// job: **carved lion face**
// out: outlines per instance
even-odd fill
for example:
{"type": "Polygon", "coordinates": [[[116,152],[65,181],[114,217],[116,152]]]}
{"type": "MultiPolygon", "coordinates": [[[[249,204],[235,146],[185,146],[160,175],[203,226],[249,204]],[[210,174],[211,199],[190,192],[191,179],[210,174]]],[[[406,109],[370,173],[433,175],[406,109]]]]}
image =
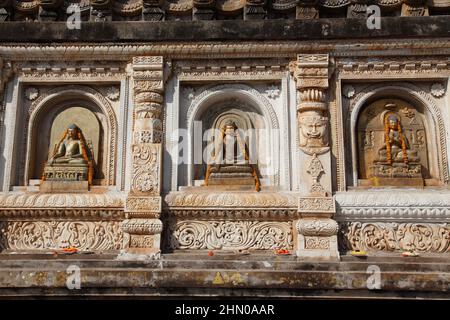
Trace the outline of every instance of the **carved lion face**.
{"type": "Polygon", "coordinates": [[[325,136],[326,128],[326,118],[316,115],[310,115],[306,116],[302,116],[299,118],[300,122],[300,126],[302,135],[307,138],[320,139],[325,136]]]}

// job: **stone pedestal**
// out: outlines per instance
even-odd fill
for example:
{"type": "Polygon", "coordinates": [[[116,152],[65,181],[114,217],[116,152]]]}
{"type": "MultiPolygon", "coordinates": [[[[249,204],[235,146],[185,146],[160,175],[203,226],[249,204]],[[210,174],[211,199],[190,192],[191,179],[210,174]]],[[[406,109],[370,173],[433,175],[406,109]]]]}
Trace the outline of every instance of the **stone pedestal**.
{"type": "Polygon", "coordinates": [[[372,175],[372,184],[375,186],[424,186],[424,179],[422,178],[421,167],[421,163],[403,163],[395,162],[391,164],[379,162],[371,165],[372,175]]]}
{"type": "Polygon", "coordinates": [[[297,245],[296,252],[298,257],[323,260],[339,260],[339,255],[337,242],[338,226],[337,222],[331,218],[335,212],[335,203],[332,197],[322,196],[301,197],[299,200],[299,206],[298,211],[301,215],[301,219],[296,222],[297,240],[297,245]]]}
{"type": "Polygon", "coordinates": [[[162,222],[158,219],[133,218],[124,220],[121,225],[122,230],[129,235],[129,244],[128,248],[120,253],[118,257],[119,260],[145,260],[160,259],[160,248],[162,228],[162,222]]]}
{"type": "Polygon", "coordinates": [[[57,164],[55,165],[46,165],[44,169],[44,181],[88,181],[88,174],[89,170],[87,164],[57,164]]]}
{"type": "Polygon", "coordinates": [[[89,191],[89,185],[88,181],[42,181],[39,186],[39,192],[52,193],[68,192],[72,193],[81,192],[85,192],[89,191]]]}

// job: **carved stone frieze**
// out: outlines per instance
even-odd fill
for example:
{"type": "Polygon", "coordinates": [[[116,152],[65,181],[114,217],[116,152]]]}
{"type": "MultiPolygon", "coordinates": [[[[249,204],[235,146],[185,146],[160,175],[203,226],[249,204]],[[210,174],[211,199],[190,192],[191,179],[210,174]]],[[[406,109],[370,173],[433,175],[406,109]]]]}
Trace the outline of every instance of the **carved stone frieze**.
{"type": "Polygon", "coordinates": [[[293,193],[261,193],[255,192],[250,193],[228,192],[227,193],[210,191],[208,192],[200,192],[196,193],[182,192],[171,192],[165,197],[165,201],[170,209],[194,208],[199,209],[203,207],[210,208],[216,207],[223,208],[243,208],[247,207],[258,208],[294,208],[297,204],[297,194],[293,193]]]}
{"type": "Polygon", "coordinates": [[[306,236],[329,236],[336,235],[338,231],[338,226],[337,222],[331,219],[319,219],[313,218],[311,219],[303,219],[299,220],[296,226],[299,233],[306,236]]]}
{"type": "Polygon", "coordinates": [[[357,250],[386,252],[403,251],[413,251],[428,253],[450,253],[450,226],[446,223],[419,223],[375,222],[356,222],[341,223],[340,240],[342,250],[357,250]]]}
{"type": "Polygon", "coordinates": [[[161,211],[161,197],[157,196],[158,197],[146,197],[128,196],[126,200],[126,204],[125,209],[127,211],[140,212],[147,213],[145,212],[152,213],[160,213],[161,211]]]}
{"type": "Polygon", "coordinates": [[[73,246],[82,251],[86,250],[95,251],[104,251],[119,250],[123,248],[127,240],[120,227],[120,222],[116,221],[31,221],[6,221],[0,223],[2,231],[0,238],[0,249],[9,250],[30,250],[57,249],[66,246],[73,246]]]}
{"type": "Polygon", "coordinates": [[[62,193],[58,194],[42,193],[33,193],[12,192],[8,193],[0,193],[0,208],[3,209],[9,208],[10,209],[31,208],[29,209],[38,208],[69,208],[123,208],[124,204],[124,196],[120,193],[107,193],[97,194],[93,193],[79,194],[62,193]]]}
{"type": "Polygon", "coordinates": [[[300,197],[298,203],[298,211],[303,214],[313,214],[317,213],[318,214],[323,213],[334,214],[335,210],[335,200],[331,197],[300,197]]]}
{"type": "Polygon", "coordinates": [[[201,221],[185,220],[177,221],[173,220],[169,224],[167,235],[167,246],[172,249],[211,249],[234,250],[260,250],[293,249],[292,228],[291,222],[275,222],[253,221],[201,221]]]}
{"type": "Polygon", "coordinates": [[[122,222],[121,227],[124,232],[135,235],[146,235],[161,234],[163,226],[161,220],[157,219],[127,219],[122,222]]]}
{"type": "Polygon", "coordinates": [[[450,221],[450,193],[444,190],[424,191],[426,190],[403,190],[395,189],[390,191],[388,190],[370,191],[340,192],[334,196],[336,201],[337,207],[336,219],[339,221],[350,220],[356,220],[363,221],[372,220],[421,221],[450,221]]]}
{"type": "Polygon", "coordinates": [[[259,219],[283,221],[295,219],[300,217],[296,206],[295,208],[246,208],[231,208],[227,209],[203,208],[196,209],[192,208],[184,209],[175,209],[167,210],[167,213],[175,217],[196,219],[203,220],[213,219],[220,220],[234,219],[251,220],[255,220],[259,219]]]}

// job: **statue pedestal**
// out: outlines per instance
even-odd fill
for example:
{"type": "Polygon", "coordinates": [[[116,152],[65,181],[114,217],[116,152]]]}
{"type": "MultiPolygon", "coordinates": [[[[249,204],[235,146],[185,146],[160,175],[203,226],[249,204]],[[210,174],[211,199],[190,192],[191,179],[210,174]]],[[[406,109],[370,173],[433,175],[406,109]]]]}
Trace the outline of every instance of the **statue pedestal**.
{"type": "Polygon", "coordinates": [[[385,185],[394,186],[424,186],[424,181],[422,177],[421,167],[421,163],[411,163],[395,162],[391,164],[384,162],[377,162],[371,166],[372,172],[372,184],[375,186],[381,186],[385,185]]]}
{"type": "Polygon", "coordinates": [[[225,164],[225,165],[216,166],[212,166],[210,175],[208,179],[208,186],[250,186],[254,189],[256,183],[252,173],[253,170],[251,166],[247,165],[229,165],[225,164]]]}
{"type": "Polygon", "coordinates": [[[39,187],[40,192],[52,193],[69,192],[73,193],[80,192],[85,192],[89,191],[89,186],[88,181],[42,181],[39,187]]]}
{"type": "Polygon", "coordinates": [[[311,196],[308,197],[300,197],[298,212],[301,213],[301,217],[295,225],[297,235],[296,256],[308,260],[334,260],[339,261],[340,257],[338,252],[337,237],[339,227],[336,221],[331,218],[336,211],[333,197],[311,196]]]}
{"type": "Polygon", "coordinates": [[[88,166],[85,164],[57,164],[53,165],[46,165],[44,169],[44,180],[47,181],[88,181],[88,166]]]}
{"type": "Polygon", "coordinates": [[[59,164],[55,165],[46,165],[44,169],[44,181],[41,182],[39,189],[40,192],[85,192],[89,190],[88,175],[88,167],[84,164],[59,164]]]}

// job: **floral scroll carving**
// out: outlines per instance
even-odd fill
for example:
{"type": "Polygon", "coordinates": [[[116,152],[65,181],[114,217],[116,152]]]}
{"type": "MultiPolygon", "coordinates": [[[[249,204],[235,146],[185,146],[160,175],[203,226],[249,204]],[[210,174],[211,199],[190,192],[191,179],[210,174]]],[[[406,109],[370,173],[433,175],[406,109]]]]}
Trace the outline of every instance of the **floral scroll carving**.
{"type": "Polygon", "coordinates": [[[167,244],[170,249],[220,249],[229,250],[252,249],[266,250],[281,249],[293,249],[292,230],[291,222],[269,222],[247,221],[172,221],[169,225],[167,244]]]}
{"type": "Polygon", "coordinates": [[[1,223],[1,226],[4,231],[0,245],[0,249],[15,250],[38,250],[59,248],[63,246],[72,246],[77,247],[80,251],[87,250],[98,251],[119,250],[123,248],[127,238],[122,231],[118,221],[40,221],[9,221],[1,223]]]}
{"type": "Polygon", "coordinates": [[[401,223],[369,222],[365,223],[359,222],[348,222],[341,225],[340,237],[341,237],[342,250],[365,250],[390,252],[404,250],[414,250],[419,252],[436,253],[446,253],[450,252],[450,226],[446,223],[437,224],[427,223],[401,223]]]}

